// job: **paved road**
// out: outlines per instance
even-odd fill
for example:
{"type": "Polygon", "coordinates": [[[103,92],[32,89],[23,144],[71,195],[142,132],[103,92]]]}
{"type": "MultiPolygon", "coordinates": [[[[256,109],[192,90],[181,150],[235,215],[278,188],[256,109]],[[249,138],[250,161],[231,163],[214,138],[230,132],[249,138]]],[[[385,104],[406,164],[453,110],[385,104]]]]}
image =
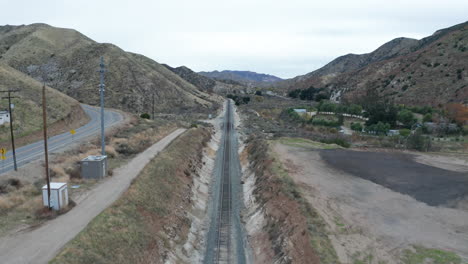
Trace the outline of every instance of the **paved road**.
{"type": "Polygon", "coordinates": [[[77,205],[69,212],[45,223],[45,224],[38,228],[29,232],[21,233],[0,238],[0,263],[17,264],[39,264],[46,263],[52,259],[66,243],[75,237],[79,232],[85,228],[88,223],[102,211],[108,207],[121,196],[121,194],[127,190],[133,180],[147,164],[151,160],[161,151],[175,139],[185,131],[185,129],[178,129],[173,132],[143,152],[138,155],[128,163],[114,171],[114,175],[107,178],[90,191],[84,198],[77,201],[77,205]]]}
{"type": "MultiPolygon", "coordinates": [[[[90,121],[85,125],[75,130],[76,134],[73,136],[68,132],[54,136],[49,138],[48,142],[49,154],[57,151],[64,147],[88,137],[100,133],[100,112],[99,108],[94,107],[87,105],[81,104],[82,108],[90,118],[90,121]]],[[[19,167],[35,160],[43,158],[44,148],[44,142],[42,140],[36,142],[16,149],[17,165],[19,167]]],[[[115,111],[105,110],[105,127],[108,128],[118,123],[123,120],[123,115],[115,111]]],[[[13,155],[11,150],[8,150],[7,159],[4,164],[0,163],[0,173],[4,173],[14,169],[13,155]]]]}

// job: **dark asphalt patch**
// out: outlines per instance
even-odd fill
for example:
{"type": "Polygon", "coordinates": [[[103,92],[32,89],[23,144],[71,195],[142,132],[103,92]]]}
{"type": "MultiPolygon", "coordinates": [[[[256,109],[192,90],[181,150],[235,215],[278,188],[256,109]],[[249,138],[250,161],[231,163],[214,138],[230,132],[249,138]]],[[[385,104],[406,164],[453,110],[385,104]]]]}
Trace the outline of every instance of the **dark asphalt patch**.
{"type": "Polygon", "coordinates": [[[368,180],[397,192],[408,195],[420,201],[432,206],[448,206],[454,202],[468,195],[468,173],[450,171],[415,162],[411,155],[398,153],[363,152],[346,150],[335,149],[333,150],[324,150],[320,151],[320,155],[326,163],[335,168],[358,177],[368,180]]]}

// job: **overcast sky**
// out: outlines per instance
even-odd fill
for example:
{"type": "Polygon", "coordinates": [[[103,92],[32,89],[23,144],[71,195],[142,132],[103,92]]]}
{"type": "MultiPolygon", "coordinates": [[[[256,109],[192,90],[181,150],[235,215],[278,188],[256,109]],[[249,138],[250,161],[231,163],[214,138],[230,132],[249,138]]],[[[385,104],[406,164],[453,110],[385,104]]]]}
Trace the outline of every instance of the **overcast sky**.
{"type": "Polygon", "coordinates": [[[338,56],[350,53],[368,53],[393,38],[404,36],[418,39],[432,34],[436,30],[468,21],[468,0],[405,0],[374,0],[362,1],[340,0],[229,0],[134,0],[130,1],[110,0],[0,0],[0,24],[18,25],[40,22],[59,27],[74,28],[96,41],[116,44],[125,50],[143,54],[161,63],[167,63],[173,66],[185,65],[196,71],[228,70],[248,70],[276,75],[280,77],[287,78],[313,71],[338,56]]]}

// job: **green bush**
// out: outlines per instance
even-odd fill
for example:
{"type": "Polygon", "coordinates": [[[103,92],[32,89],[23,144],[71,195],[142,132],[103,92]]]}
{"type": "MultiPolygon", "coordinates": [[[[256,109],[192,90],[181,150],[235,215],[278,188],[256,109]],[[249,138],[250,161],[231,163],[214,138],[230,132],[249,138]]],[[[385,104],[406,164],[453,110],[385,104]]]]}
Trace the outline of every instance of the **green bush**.
{"type": "Polygon", "coordinates": [[[410,135],[411,131],[410,129],[400,129],[399,132],[400,135],[404,137],[406,137],[410,135]]]}
{"type": "Polygon", "coordinates": [[[350,128],[355,131],[361,132],[363,128],[364,127],[360,124],[362,123],[351,123],[351,124],[350,128]]]}
{"type": "Polygon", "coordinates": [[[150,119],[150,115],[148,113],[144,113],[140,115],[140,118],[146,119],[150,119]]]}
{"type": "Polygon", "coordinates": [[[425,114],[423,118],[423,122],[432,122],[432,120],[433,118],[431,113],[426,113],[428,114],[425,114]]]}

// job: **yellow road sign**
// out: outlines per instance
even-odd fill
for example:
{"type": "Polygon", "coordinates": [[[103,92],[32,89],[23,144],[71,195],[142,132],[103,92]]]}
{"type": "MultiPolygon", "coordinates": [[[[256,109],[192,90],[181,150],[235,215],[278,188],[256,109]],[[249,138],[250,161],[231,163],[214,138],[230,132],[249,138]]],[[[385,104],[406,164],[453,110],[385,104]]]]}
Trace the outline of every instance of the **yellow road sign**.
{"type": "Polygon", "coordinates": [[[70,130],[70,132],[72,135],[76,134],[76,131],[74,130],[70,130]]]}
{"type": "Polygon", "coordinates": [[[6,160],[6,156],[2,155],[1,158],[1,160],[6,160]]]}
{"type": "Polygon", "coordinates": [[[0,154],[5,155],[7,153],[7,149],[5,148],[1,148],[0,150],[0,154]]]}

